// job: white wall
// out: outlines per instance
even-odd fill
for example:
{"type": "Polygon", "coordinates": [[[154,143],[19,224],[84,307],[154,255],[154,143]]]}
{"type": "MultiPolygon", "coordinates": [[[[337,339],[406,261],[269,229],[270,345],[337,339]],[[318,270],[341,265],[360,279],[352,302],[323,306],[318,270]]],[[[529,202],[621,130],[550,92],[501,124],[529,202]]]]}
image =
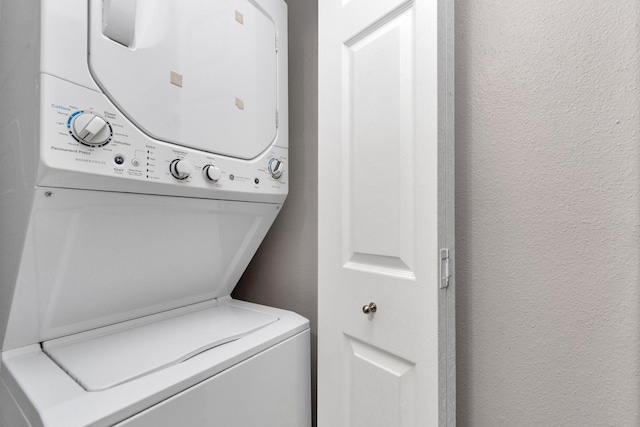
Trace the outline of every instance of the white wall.
{"type": "MultiPolygon", "coordinates": [[[[640,89],[640,4],[635,0],[456,0],[456,136],[458,427],[640,426],[640,89]]],[[[314,339],[316,330],[317,128],[317,0],[289,0],[290,106],[292,187],[284,209],[233,296],[298,311],[312,320],[314,339]]]]}
{"type": "Polygon", "coordinates": [[[640,426],[640,300],[639,296],[640,244],[640,90],[639,28],[640,4],[637,0],[456,0],[456,137],[458,425],[478,427],[575,426],[640,426]]]}

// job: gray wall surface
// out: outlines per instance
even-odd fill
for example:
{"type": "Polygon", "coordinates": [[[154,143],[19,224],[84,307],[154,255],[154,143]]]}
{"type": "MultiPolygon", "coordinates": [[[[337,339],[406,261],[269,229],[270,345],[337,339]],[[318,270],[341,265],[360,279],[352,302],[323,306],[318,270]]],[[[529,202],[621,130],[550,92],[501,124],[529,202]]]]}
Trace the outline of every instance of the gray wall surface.
{"type": "MultiPolygon", "coordinates": [[[[640,4],[635,0],[566,0],[553,2],[524,0],[456,0],[456,168],[458,427],[640,426],[640,80],[640,4]]],[[[235,292],[234,297],[294,310],[311,319],[315,354],[317,273],[317,0],[289,0],[290,110],[291,189],[284,208],[235,292]]]]}
{"type": "Polygon", "coordinates": [[[640,111],[639,2],[635,0],[574,0],[552,1],[512,0],[456,0],[456,168],[458,425],[478,427],[577,426],[640,426],[640,308],[639,287],[640,245],[640,111]]]}
{"type": "Polygon", "coordinates": [[[294,311],[310,320],[312,345],[312,375],[313,397],[315,402],[317,326],[317,143],[318,136],[317,119],[317,75],[318,71],[317,46],[317,0],[288,0],[289,62],[289,128],[290,132],[289,151],[289,194],[283,208],[233,293],[234,298],[255,302],[294,311]]]}

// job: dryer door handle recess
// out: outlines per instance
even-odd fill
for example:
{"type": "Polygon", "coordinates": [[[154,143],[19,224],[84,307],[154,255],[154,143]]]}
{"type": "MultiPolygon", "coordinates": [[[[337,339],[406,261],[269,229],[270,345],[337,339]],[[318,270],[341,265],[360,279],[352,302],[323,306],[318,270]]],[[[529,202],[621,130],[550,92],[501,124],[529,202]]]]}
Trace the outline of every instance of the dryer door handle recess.
{"type": "Polygon", "coordinates": [[[103,14],[102,31],[105,36],[114,41],[127,47],[132,45],[135,27],[136,7],[136,0],[103,0],[103,14]]]}

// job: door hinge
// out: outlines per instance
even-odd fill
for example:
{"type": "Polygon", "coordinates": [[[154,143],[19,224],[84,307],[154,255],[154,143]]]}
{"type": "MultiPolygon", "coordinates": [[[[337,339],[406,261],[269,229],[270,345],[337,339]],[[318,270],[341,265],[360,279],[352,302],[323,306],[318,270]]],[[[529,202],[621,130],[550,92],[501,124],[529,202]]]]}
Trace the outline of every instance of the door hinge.
{"type": "Polygon", "coordinates": [[[275,115],[275,125],[277,129],[279,126],[279,112],[280,111],[276,110],[275,115]]]}
{"type": "Polygon", "coordinates": [[[277,54],[278,50],[278,37],[276,33],[275,38],[275,51],[277,54]]]}
{"type": "Polygon", "coordinates": [[[439,284],[440,289],[448,288],[449,284],[451,275],[450,268],[450,262],[449,249],[441,249],[440,252],[440,286],[439,284]]]}

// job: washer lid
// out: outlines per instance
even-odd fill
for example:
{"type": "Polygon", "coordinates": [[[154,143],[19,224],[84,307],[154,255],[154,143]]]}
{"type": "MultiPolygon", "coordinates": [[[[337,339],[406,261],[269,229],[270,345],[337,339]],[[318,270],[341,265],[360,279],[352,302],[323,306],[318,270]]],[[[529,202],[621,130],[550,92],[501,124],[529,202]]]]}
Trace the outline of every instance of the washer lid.
{"type": "Polygon", "coordinates": [[[248,0],[217,1],[203,0],[180,1],[176,0],[90,0],[89,67],[96,82],[115,105],[144,132],[154,138],[213,153],[244,159],[255,158],[275,141],[277,133],[277,64],[276,27],[273,19],[253,2],[248,0]]]}
{"type": "Polygon", "coordinates": [[[183,361],[204,351],[235,340],[277,321],[278,317],[269,314],[246,309],[223,303],[215,306],[215,301],[206,308],[191,312],[168,318],[164,315],[156,316],[154,323],[140,324],[140,320],[102,328],[87,333],[44,342],[43,349],[54,361],[87,391],[98,391],[107,389],[183,361]],[[137,326],[126,326],[134,322],[137,326]],[[166,317],[159,321],[157,317],[166,317]]]}

